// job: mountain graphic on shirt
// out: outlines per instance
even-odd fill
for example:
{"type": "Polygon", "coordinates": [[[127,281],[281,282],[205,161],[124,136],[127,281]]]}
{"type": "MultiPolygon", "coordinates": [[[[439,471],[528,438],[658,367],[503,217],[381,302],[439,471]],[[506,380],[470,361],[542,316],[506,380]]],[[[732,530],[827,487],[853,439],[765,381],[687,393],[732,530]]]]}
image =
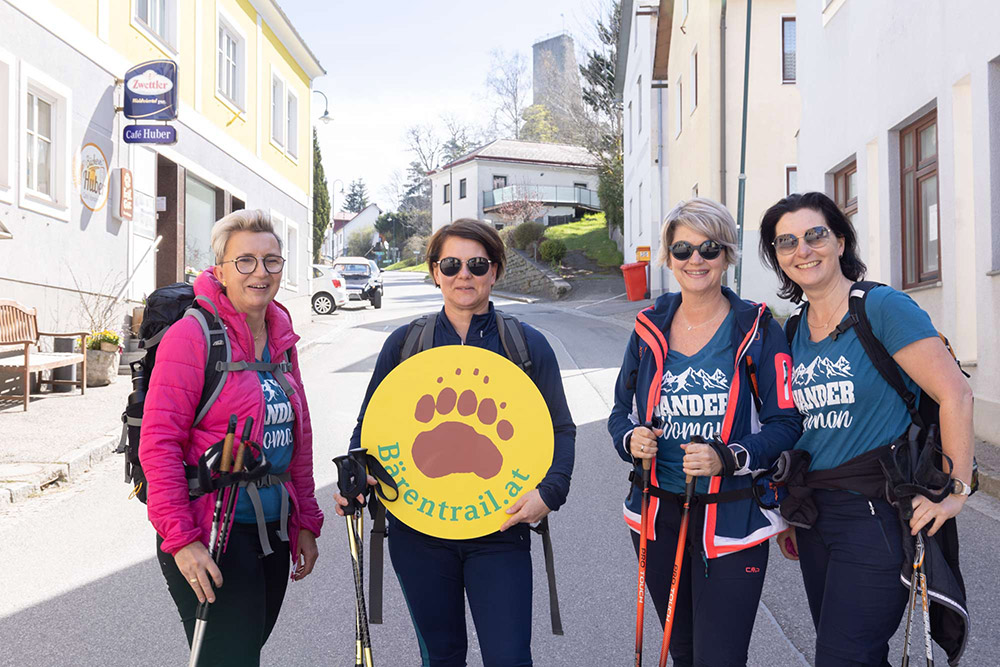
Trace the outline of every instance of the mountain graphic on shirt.
{"type": "Polygon", "coordinates": [[[664,374],[662,384],[664,390],[670,393],[676,393],[697,388],[728,390],[728,378],[720,368],[711,374],[702,369],[689,368],[677,376],[668,371],[664,374]]]}
{"type": "Polygon", "coordinates": [[[820,379],[828,379],[842,377],[853,377],[850,363],[842,354],[835,363],[826,357],[817,357],[807,366],[801,363],[793,370],[793,386],[807,386],[820,379]]]}
{"type": "Polygon", "coordinates": [[[278,395],[276,388],[277,384],[274,380],[266,379],[262,384],[262,388],[268,402],[272,402],[275,401],[278,395]]]}

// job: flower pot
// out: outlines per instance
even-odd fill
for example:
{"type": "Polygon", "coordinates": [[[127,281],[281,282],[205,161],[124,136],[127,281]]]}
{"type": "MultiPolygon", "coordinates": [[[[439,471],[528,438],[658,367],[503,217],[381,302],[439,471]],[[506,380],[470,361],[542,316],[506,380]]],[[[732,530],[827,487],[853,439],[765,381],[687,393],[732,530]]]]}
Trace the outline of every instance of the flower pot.
{"type": "Polygon", "coordinates": [[[88,387],[105,386],[115,381],[118,376],[119,360],[118,347],[113,345],[114,351],[96,350],[90,349],[86,350],[87,362],[86,382],[88,387]]]}
{"type": "Polygon", "coordinates": [[[118,349],[118,345],[104,341],[100,342],[100,350],[107,352],[113,352],[117,353],[118,349]]]}

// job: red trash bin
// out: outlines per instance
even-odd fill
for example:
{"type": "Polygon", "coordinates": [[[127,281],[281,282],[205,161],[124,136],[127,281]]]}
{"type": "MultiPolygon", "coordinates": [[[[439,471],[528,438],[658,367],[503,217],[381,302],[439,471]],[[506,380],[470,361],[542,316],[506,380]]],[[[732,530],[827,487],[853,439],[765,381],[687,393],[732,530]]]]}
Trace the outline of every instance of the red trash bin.
{"type": "Polygon", "coordinates": [[[637,263],[623,264],[621,267],[625,283],[627,298],[630,302],[644,299],[647,292],[646,269],[647,262],[635,262],[637,263]]]}

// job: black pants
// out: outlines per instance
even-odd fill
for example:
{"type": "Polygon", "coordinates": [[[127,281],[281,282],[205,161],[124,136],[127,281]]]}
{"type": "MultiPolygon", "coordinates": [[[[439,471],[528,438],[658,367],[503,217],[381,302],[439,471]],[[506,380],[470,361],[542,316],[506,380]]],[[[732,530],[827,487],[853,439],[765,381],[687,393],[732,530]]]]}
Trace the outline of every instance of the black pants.
{"type": "MultiPolygon", "coordinates": [[[[670,654],[676,667],[741,667],[747,665],[748,649],[768,563],[768,542],[714,559],[703,559],[701,548],[696,548],[692,559],[691,541],[700,546],[704,509],[693,510],[688,529],[688,542],[683,561],[670,644],[670,654]]],[[[647,542],[647,586],[662,627],[665,621],[680,522],[680,508],[678,502],[661,502],[656,521],[656,540],[647,542]]],[[[639,534],[630,530],[637,555],[639,547],[639,534]]],[[[655,641],[656,655],[661,644],[655,641]]]]}
{"type": "MultiPolygon", "coordinates": [[[[267,523],[269,541],[275,553],[263,558],[256,524],[234,523],[227,550],[221,557],[219,565],[223,578],[223,586],[216,591],[216,603],[211,604],[198,666],[235,667],[252,667],[260,664],[260,652],[275,625],[286,590],[290,569],[290,545],[277,537],[279,522],[267,523]]],[[[189,645],[192,641],[198,600],[190,584],[177,567],[173,556],[160,550],[163,539],[157,536],[157,556],[164,577],[183,623],[189,645]]]]}
{"type": "Polygon", "coordinates": [[[907,603],[907,590],[899,578],[902,562],[901,530],[897,511],[883,500],[869,500],[863,496],[845,491],[815,490],[813,496],[819,511],[818,518],[811,530],[797,529],[799,562],[816,631],[816,667],[888,667],[889,640],[897,630],[907,603]]]}
{"type": "MultiPolygon", "coordinates": [[[[462,667],[466,665],[467,643],[465,601],[467,596],[477,632],[484,666],[489,667],[529,667],[532,663],[530,651],[532,599],[532,575],[528,524],[518,524],[503,532],[468,540],[440,539],[419,533],[394,520],[391,524],[388,539],[392,563],[413,620],[421,653],[422,667],[462,667]]],[[[414,664],[398,656],[398,661],[391,664],[414,664]]]]}

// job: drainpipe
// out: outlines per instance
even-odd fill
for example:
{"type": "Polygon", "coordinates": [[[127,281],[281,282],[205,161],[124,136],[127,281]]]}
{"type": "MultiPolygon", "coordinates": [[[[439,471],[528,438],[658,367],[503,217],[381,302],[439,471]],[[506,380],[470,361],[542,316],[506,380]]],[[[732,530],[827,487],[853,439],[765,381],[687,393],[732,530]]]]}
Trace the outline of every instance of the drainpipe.
{"type": "Polygon", "coordinates": [[[748,94],[750,51],[750,39],[752,0],[747,0],[747,16],[743,101],[740,172],[739,177],[737,224],[738,230],[738,247],[740,254],[735,273],[735,280],[736,294],[741,295],[742,261],[742,254],[744,230],[745,181],[746,181],[745,167],[747,132],[748,94]]]}
{"type": "Polygon", "coordinates": [[[727,0],[722,0],[720,24],[720,77],[721,81],[720,106],[720,184],[720,203],[725,207],[727,198],[726,175],[726,166],[727,152],[726,140],[727,134],[726,117],[726,30],[727,0]]]}
{"type": "MultiPolygon", "coordinates": [[[[669,85],[665,82],[660,85],[653,84],[657,90],[657,117],[658,137],[657,158],[659,193],[659,202],[657,223],[652,230],[654,236],[659,237],[659,227],[666,214],[664,210],[665,192],[670,184],[663,182],[664,166],[663,117],[662,90],[669,85]]],[[[666,291],[663,278],[664,273],[661,266],[660,271],[660,290],[666,291]]],[[[653,261],[649,265],[651,274],[653,261]]],[[[657,245],[662,241],[657,237],[657,245]]],[[[651,250],[653,245],[651,241],[651,250]]]]}

